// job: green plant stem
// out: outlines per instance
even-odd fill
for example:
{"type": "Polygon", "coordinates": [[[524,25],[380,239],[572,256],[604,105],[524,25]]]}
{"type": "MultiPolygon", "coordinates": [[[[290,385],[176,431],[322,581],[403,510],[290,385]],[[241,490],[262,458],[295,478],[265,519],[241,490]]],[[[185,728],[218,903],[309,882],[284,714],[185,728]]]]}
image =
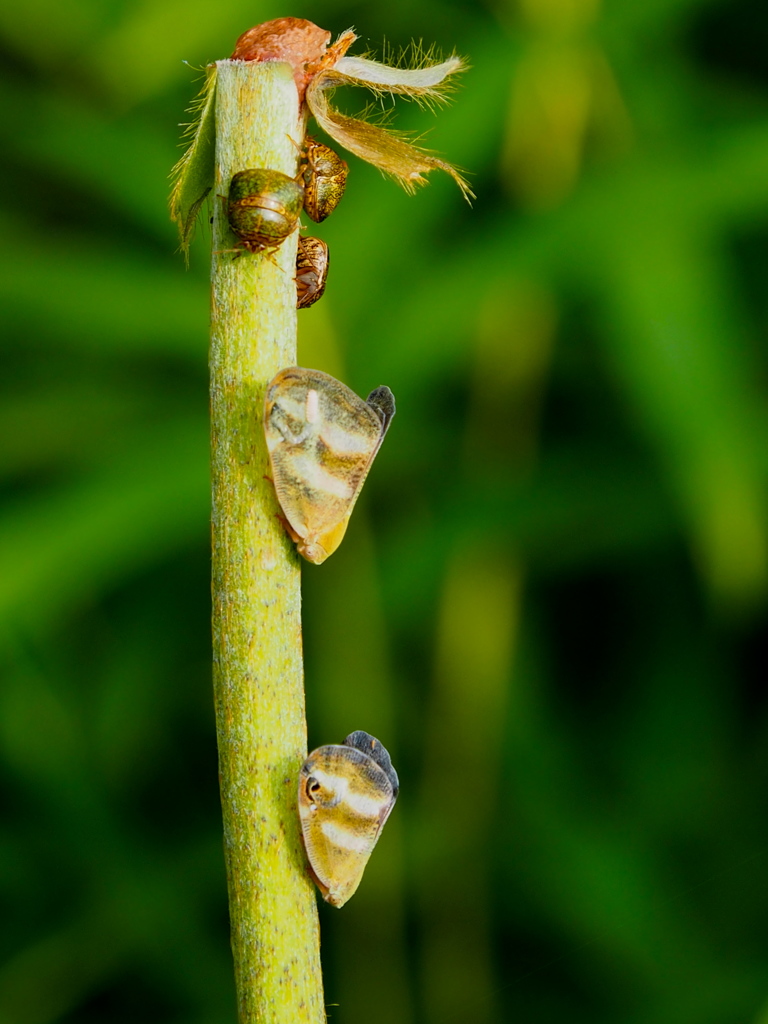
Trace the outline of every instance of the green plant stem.
{"type": "Polygon", "coordinates": [[[262,426],[265,388],[277,371],[296,362],[296,302],[295,267],[297,232],[274,253],[277,266],[261,255],[222,253],[237,242],[227,225],[225,205],[217,196],[226,194],[232,174],[242,169],[267,167],[295,175],[303,130],[296,89],[287,64],[223,61],[219,62],[216,104],[216,174],[213,229],[211,369],[214,689],[232,942],[240,1024],[321,1024],[325,1019],[319,957],[319,932],[314,889],[307,876],[296,807],[297,773],[306,754],[299,559],[280,525],[262,426]]]}

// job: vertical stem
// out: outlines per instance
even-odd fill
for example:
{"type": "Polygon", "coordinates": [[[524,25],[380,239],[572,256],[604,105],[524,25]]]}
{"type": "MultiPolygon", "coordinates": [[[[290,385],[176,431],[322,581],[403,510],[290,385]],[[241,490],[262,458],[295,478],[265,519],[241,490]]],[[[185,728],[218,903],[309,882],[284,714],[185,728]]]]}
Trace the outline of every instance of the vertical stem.
{"type": "MultiPolygon", "coordinates": [[[[276,516],[278,509],[271,481],[262,423],[265,386],[278,370],[296,363],[296,307],[295,268],[296,232],[275,253],[276,266],[261,255],[214,253],[212,271],[211,377],[214,689],[232,940],[240,1024],[321,1024],[325,1019],[319,958],[319,933],[314,889],[306,874],[296,809],[297,772],[306,754],[299,561],[276,516]]],[[[303,125],[290,69],[286,64],[224,61],[218,63],[216,110],[216,194],[225,195],[233,172],[266,166],[295,176],[303,125]]],[[[221,199],[214,199],[214,250],[230,249],[234,243],[221,199]]]]}

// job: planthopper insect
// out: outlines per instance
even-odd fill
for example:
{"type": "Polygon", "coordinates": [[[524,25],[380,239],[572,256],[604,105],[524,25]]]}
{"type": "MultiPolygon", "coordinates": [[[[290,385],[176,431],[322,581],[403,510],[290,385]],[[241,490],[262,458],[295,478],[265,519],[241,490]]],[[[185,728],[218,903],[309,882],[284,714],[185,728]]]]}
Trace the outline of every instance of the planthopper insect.
{"type": "Polygon", "coordinates": [[[315,564],[321,564],[336,550],[342,540],[357,498],[395,412],[394,396],[387,386],[377,387],[364,401],[341,382],[318,370],[291,367],[280,371],[267,387],[265,404],[264,424],[275,489],[287,530],[302,557],[315,564]]]}
{"type": "Polygon", "coordinates": [[[322,746],[311,753],[303,764],[299,775],[298,802],[302,836],[312,876],[326,901],[337,908],[343,906],[357,890],[369,858],[398,796],[399,780],[388,753],[378,740],[361,729],[346,737],[343,744],[322,746]]]}

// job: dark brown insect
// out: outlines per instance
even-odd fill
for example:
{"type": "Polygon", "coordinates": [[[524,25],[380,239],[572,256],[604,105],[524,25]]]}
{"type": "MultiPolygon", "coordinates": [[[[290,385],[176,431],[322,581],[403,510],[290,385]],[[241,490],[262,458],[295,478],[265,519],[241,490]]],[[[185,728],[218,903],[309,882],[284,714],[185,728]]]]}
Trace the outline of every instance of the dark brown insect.
{"type": "Polygon", "coordinates": [[[329,252],[327,244],[319,238],[308,236],[299,238],[296,265],[297,309],[307,308],[315,303],[324,293],[329,264],[329,252]]]}
{"type": "Polygon", "coordinates": [[[348,165],[329,147],[307,137],[304,148],[304,209],[312,220],[319,223],[331,214],[344,194],[348,172],[348,165]]]}

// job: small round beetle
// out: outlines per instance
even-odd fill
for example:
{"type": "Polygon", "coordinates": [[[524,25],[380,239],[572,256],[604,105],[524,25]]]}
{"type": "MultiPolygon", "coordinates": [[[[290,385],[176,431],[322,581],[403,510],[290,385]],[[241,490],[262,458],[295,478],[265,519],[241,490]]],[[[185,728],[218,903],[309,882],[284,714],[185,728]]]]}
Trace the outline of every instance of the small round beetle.
{"type": "Polygon", "coordinates": [[[241,240],[239,246],[254,254],[268,249],[275,249],[295,230],[304,200],[304,190],[298,182],[279,171],[264,169],[250,169],[235,173],[231,181],[228,198],[227,211],[230,227],[241,240]]]}
{"type": "Polygon", "coordinates": [[[299,238],[296,266],[297,309],[307,308],[319,300],[324,293],[329,263],[329,252],[327,244],[319,238],[309,236],[299,238]]]}
{"type": "Polygon", "coordinates": [[[307,137],[304,148],[305,160],[303,176],[305,186],[304,193],[304,208],[311,219],[319,223],[331,214],[341,199],[345,190],[348,171],[348,165],[329,147],[307,137]]]}

